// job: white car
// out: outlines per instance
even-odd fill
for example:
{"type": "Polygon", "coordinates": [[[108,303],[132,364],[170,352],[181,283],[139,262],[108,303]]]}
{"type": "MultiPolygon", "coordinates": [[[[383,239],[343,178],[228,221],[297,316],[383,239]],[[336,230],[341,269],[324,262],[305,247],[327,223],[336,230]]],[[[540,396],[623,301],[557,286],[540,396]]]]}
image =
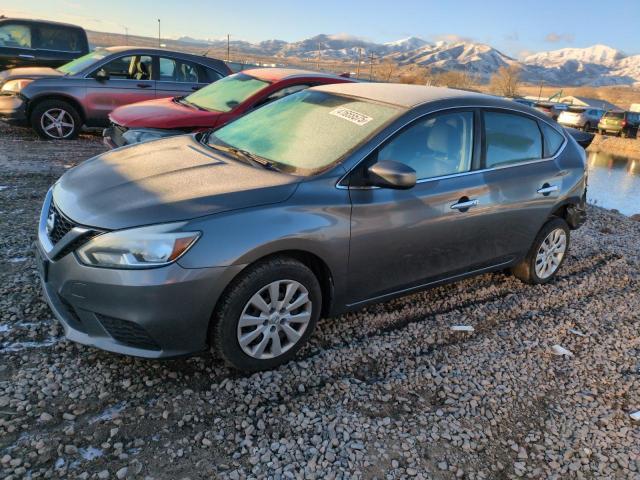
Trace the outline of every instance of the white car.
{"type": "Polygon", "coordinates": [[[564,126],[581,129],[585,131],[590,131],[596,129],[599,122],[605,112],[601,109],[585,107],[579,107],[571,106],[565,111],[561,112],[556,121],[564,126]]]}

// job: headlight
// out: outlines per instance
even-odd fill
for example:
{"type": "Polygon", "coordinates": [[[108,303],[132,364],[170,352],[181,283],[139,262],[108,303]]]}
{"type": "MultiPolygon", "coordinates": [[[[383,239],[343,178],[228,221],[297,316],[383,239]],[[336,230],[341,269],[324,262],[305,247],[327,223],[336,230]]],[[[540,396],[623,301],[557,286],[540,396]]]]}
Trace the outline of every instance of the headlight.
{"type": "Polygon", "coordinates": [[[34,80],[30,79],[16,79],[14,80],[10,80],[5,83],[0,90],[1,92],[8,93],[16,93],[20,91],[34,80]]]}
{"type": "Polygon", "coordinates": [[[178,135],[186,133],[179,130],[150,129],[129,129],[121,135],[128,145],[132,144],[141,143],[165,137],[178,135]]]}
{"type": "Polygon", "coordinates": [[[112,232],[100,235],[89,241],[79,249],[76,252],[81,262],[87,265],[101,267],[124,269],[135,269],[162,266],[173,262],[186,252],[199,238],[201,232],[193,232],[175,231],[185,225],[184,223],[174,223],[112,232]]]}

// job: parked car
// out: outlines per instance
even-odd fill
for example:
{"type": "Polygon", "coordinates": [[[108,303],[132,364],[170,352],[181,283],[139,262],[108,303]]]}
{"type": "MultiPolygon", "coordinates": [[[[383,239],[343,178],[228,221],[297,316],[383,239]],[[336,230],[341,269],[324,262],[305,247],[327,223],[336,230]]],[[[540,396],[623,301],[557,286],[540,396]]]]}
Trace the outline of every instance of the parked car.
{"type": "Polygon", "coordinates": [[[32,67],[37,66],[58,67],[89,52],[89,47],[85,31],[80,26],[54,22],[34,20],[7,18],[0,18],[0,70],[19,67],[32,67]]]}
{"type": "Polygon", "coordinates": [[[223,62],[217,59],[160,49],[123,47],[112,47],[96,50],[56,69],[46,68],[17,68],[0,72],[0,117],[14,124],[31,125],[43,139],[70,139],[76,137],[82,126],[99,127],[108,125],[108,114],[118,106],[149,99],[169,97],[191,93],[229,74],[230,70],[223,62]]]}
{"type": "Polygon", "coordinates": [[[605,112],[601,109],[577,106],[569,106],[568,109],[560,113],[557,120],[559,124],[569,127],[581,129],[587,132],[596,129],[599,122],[605,112]]]}
{"type": "Polygon", "coordinates": [[[336,315],[369,304],[485,272],[509,269],[525,283],[542,284],[552,281],[567,256],[571,229],[578,228],[585,219],[586,153],[559,126],[531,108],[482,94],[412,85],[345,83],[311,88],[275,101],[211,132],[171,137],[106,152],[66,172],[46,194],[39,225],[37,262],[46,298],[71,340],[116,352],[145,357],[166,357],[194,353],[211,345],[235,368],[250,371],[271,368],[291,359],[311,334],[319,317],[336,315]]]}
{"type": "Polygon", "coordinates": [[[564,127],[565,132],[569,134],[576,142],[580,146],[585,149],[589,147],[595,137],[594,133],[582,130],[580,130],[570,127],[564,127]]]}
{"type": "Polygon", "coordinates": [[[565,111],[569,107],[565,104],[549,102],[537,102],[534,106],[535,109],[550,117],[554,120],[557,120],[561,112],[565,111]]]}
{"type": "Polygon", "coordinates": [[[220,127],[246,113],[266,104],[312,86],[353,81],[347,78],[330,74],[295,69],[279,68],[259,68],[237,73],[185,97],[157,99],[126,105],[115,110],[109,115],[112,125],[103,132],[105,144],[112,148],[174,135],[220,127]]]}
{"type": "Polygon", "coordinates": [[[598,124],[598,132],[603,135],[609,133],[626,138],[633,138],[637,137],[638,130],[640,126],[640,113],[621,111],[614,111],[612,110],[605,113],[598,124]]]}

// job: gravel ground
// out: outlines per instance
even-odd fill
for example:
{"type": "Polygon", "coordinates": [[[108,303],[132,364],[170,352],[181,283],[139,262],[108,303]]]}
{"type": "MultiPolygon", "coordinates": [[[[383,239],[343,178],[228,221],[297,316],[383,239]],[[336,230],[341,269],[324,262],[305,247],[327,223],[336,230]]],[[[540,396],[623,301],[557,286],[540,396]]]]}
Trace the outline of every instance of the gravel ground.
{"type": "Polygon", "coordinates": [[[629,416],[640,409],[640,223],[593,206],[586,226],[574,233],[571,254],[558,279],[549,285],[533,288],[503,274],[490,274],[374,306],[360,312],[321,321],[310,345],[301,352],[298,360],[272,371],[243,377],[207,354],[173,361],[153,361],[123,357],[67,342],[41,297],[30,247],[45,190],[66,167],[103,149],[95,135],[62,144],[37,141],[27,132],[0,126],[0,333],[0,478],[153,478],[157,479],[264,478],[431,478],[435,479],[584,478],[640,479],[640,423],[629,416]],[[550,348],[558,343],[574,356],[556,356],[550,348]],[[473,325],[474,332],[451,331],[451,325],[473,325]]]}

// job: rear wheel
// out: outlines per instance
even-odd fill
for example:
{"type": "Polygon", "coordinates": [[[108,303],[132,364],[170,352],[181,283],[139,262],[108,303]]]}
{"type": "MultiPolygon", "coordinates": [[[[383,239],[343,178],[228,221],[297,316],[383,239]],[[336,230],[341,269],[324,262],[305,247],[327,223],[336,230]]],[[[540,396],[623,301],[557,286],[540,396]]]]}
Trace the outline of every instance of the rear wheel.
{"type": "Polygon", "coordinates": [[[232,283],[225,293],[214,313],[211,343],[226,362],[237,369],[245,371],[258,371],[273,368],[292,359],[312,333],[320,315],[322,299],[320,284],[312,271],[302,263],[287,257],[281,257],[268,260],[251,267],[232,283]]]}
{"type": "Polygon", "coordinates": [[[538,234],[528,254],[519,264],[512,268],[512,273],[523,282],[533,284],[543,284],[552,280],[559,270],[565,259],[569,249],[570,237],[570,231],[568,225],[564,219],[560,218],[554,218],[545,224],[538,234]]]}
{"type": "Polygon", "coordinates": [[[32,111],[30,119],[32,126],[41,138],[49,140],[66,140],[76,138],[82,125],[81,118],[76,109],[70,104],[61,100],[46,100],[37,104],[32,111]]]}

